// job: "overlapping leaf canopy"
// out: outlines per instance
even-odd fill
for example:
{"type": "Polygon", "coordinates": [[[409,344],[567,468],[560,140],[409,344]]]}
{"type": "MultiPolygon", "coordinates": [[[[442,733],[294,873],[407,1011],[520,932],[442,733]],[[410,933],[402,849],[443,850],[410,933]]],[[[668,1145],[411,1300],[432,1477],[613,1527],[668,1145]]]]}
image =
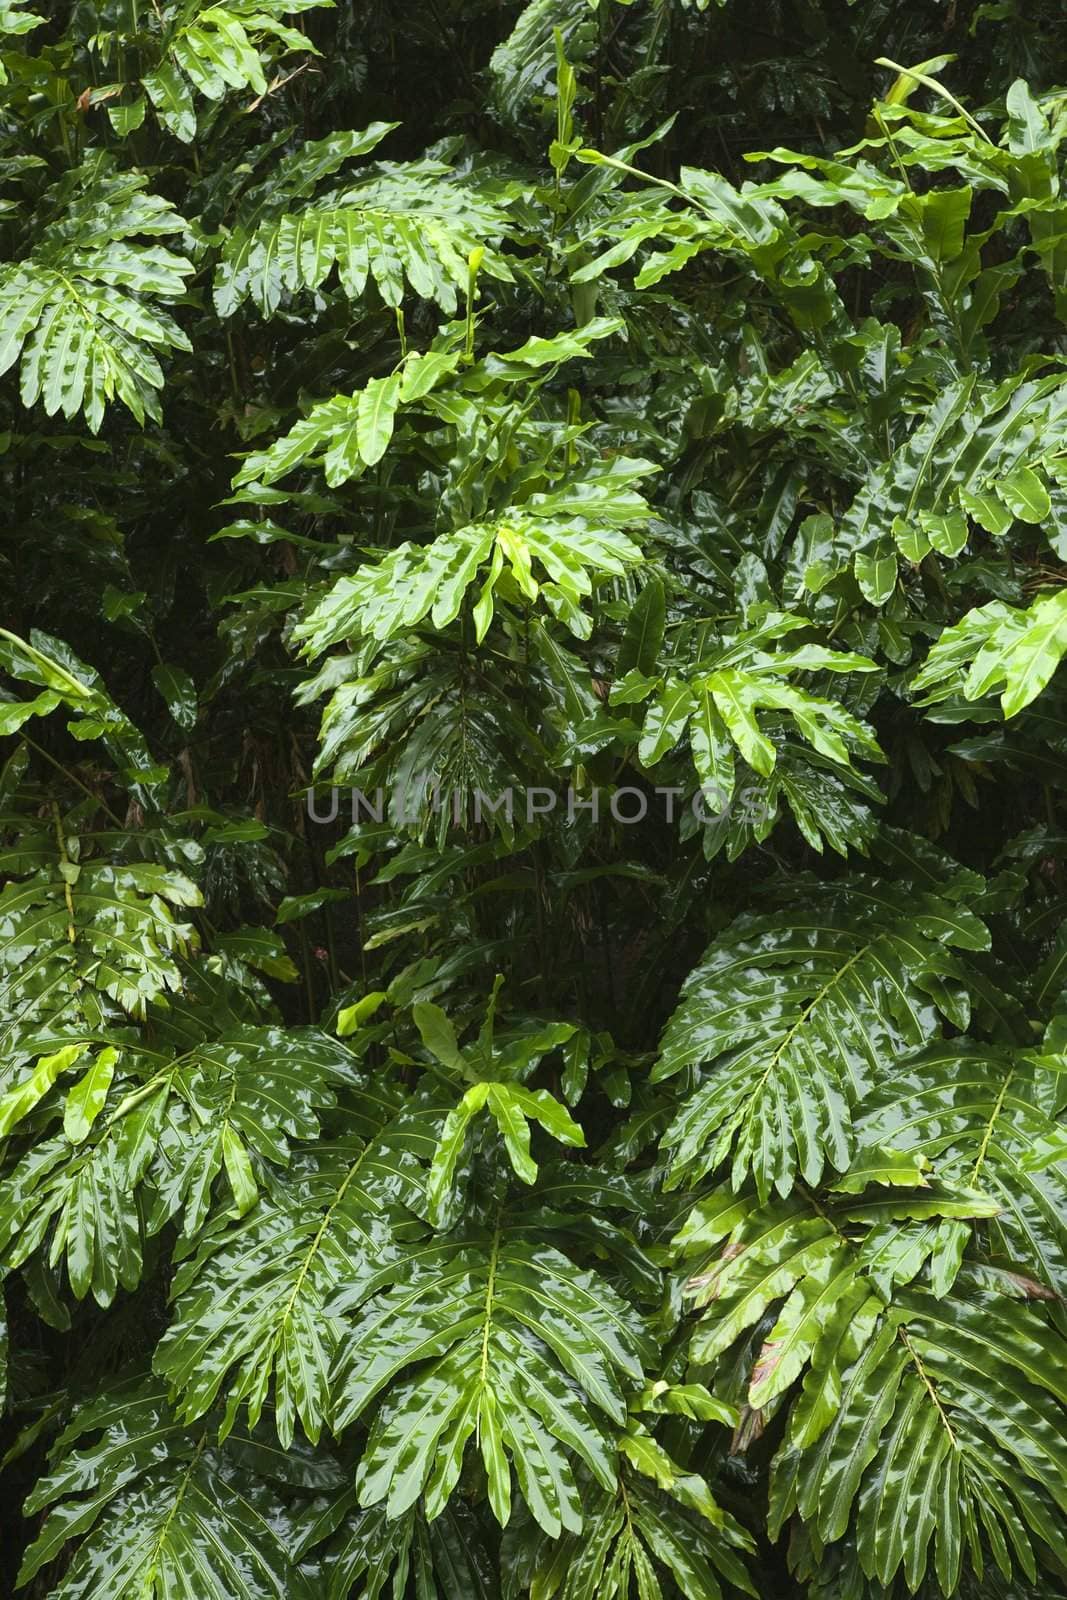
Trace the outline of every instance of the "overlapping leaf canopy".
{"type": "Polygon", "coordinates": [[[71,1600],[520,1600],[1047,1600],[1067,1582],[1067,1184],[1067,874],[1065,705],[1067,109],[1057,4],[766,4],[696,0],[415,0],[401,9],[287,0],[28,6],[0,4],[0,1207],[0,1463],[7,1517],[1,1588],[71,1600]]]}

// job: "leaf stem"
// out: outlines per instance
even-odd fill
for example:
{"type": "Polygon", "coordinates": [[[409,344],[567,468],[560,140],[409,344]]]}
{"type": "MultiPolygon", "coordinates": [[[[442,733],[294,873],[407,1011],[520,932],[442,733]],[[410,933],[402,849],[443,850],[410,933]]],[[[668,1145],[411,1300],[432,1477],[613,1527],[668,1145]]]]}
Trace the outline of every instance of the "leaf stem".
{"type": "Polygon", "coordinates": [[[909,1354],[936,1410],[954,1449],[959,1449],[958,1440],[934,1386],[918,1354],[909,1340],[906,1328],[902,1326],[898,1330],[899,1335],[909,1354]]]}
{"type": "Polygon", "coordinates": [[[491,1251],[484,1312],[484,1322],[480,1371],[480,1383],[483,1388],[487,1387],[489,1358],[489,1339],[491,1330],[495,1290],[495,1285],[501,1237],[501,1227],[498,1221],[493,1237],[491,1251]]]}
{"type": "Polygon", "coordinates": [[[993,1134],[995,1126],[1000,1115],[1008,1089],[1015,1075],[1013,1067],[1008,1072],[1001,1087],[985,1130],[971,1176],[971,1187],[977,1187],[980,1175],[993,1134]]]}

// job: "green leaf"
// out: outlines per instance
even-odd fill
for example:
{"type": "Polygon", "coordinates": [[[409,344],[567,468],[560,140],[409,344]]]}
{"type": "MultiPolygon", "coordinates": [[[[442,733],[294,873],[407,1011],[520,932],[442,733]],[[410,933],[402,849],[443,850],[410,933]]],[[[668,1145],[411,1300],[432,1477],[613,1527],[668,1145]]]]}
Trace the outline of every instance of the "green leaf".
{"type": "Polygon", "coordinates": [[[690,719],[689,734],[694,764],[706,799],[712,809],[722,810],[733,795],[735,780],[733,753],[725,722],[719,714],[709,689],[705,686],[697,692],[696,707],[690,719]]]}
{"type": "Polygon", "coordinates": [[[872,1577],[887,1585],[902,1567],[909,1585],[919,1585],[931,1559],[942,1577],[958,1570],[959,1523],[979,1517],[991,1540],[1009,1539],[1025,1569],[1034,1569],[1026,1528],[1059,1547],[1054,1501],[1044,1485],[1053,1481],[1063,1447],[1039,1423],[1041,1392],[1050,1381],[1048,1332],[1029,1310],[1006,1301],[991,1344],[983,1308],[956,1298],[937,1299],[920,1291],[906,1291],[862,1356],[842,1377],[838,1414],[812,1446],[789,1440],[776,1463],[774,1527],[794,1505],[824,1539],[839,1539],[856,1504],[861,1561],[872,1577]]]}
{"type": "Polygon", "coordinates": [[[521,1181],[527,1184],[535,1183],[539,1169],[530,1154],[530,1134],[526,1118],[509,1085],[488,1085],[487,1103],[496,1121],[503,1139],[512,1168],[521,1181]]]}
{"type": "Polygon", "coordinates": [[[100,429],[107,402],[118,397],[139,423],[159,415],[157,392],[164,382],[159,357],[168,351],[191,349],[188,338],[165,307],[181,296],[193,263],[155,243],[160,236],[182,231],[185,224],[166,200],[146,192],[147,180],[142,174],[117,174],[104,164],[89,161],[66,181],[63,226],[43,233],[33,253],[0,269],[0,372],[20,358],[20,391],[24,406],[41,402],[50,417],[60,412],[69,419],[82,411],[93,433],[100,429]],[[84,245],[72,255],[65,247],[67,236],[85,233],[84,245]]]}
{"type": "Polygon", "coordinates": [[[145,119],[146,103],[144,96],[140,96],[126,104],[108,105],[108,115],[111,125],[120,138],[127,136],[141,127],[145,119]]]}
{"type": "Polygon", "coordinates": [[[1048,147],[1052,143],[1048,122],[1041,109],[1032,97],[1027,83],[1022,79],[1016,79],[1007,91],[1006,106],[1008,113],[1008,135],[1009,147],[1013,154],[1022,155],[1034,153],[1048,147]]]}
{"type": "Polygon", "coordinates": [[[336,1030],[339,1037],[344,1038],[356,1033],[377,1011],[388,998],[386,991],[373,991],[350,1006],[343,1008],[338,1012],[336,1030]]]}
{"type": "Polygon", "coordinates": [[[196,136],[196,116],[191,92],[185,80],[173,64],[164,59],[153,72],[142,79],[142,84],[164,127],[184,143],[190,143],[196,136]]]}
{"type": "Polygon", "coordinates": [[[367,465],[375,465],[385,453],[393,433],[395,415],[400,396],[401,375],[395,372],[389,378],[371,379],[361,393],[356,418],[356,435],[360,456],[367,465]]]}
{"type": "Polygon", "coordinates": [[[954,189],[940,189],[921,197],[914,197],[912,202],[918,211],[925,244],[933,260],[940,264],[954,259],[962,251],[965,226],[971,211],[973,192],[969,185],[954,189]]]}
{"type": "Polygon", "coordinates": [[[31,1113],[52,1087],[59,1076],[84,1055],[89,1046],[86,1041],[65,1046],[50,1055],[41,1057],[30,1076],[0,1098],[0,1138],[6,1137],[18,1123],[31,1113]]]}
{"type": "Polygon", "coordinates": [[[1067,592],[1061,590],[1039,597],[1025,612],[996,602],[968,613],[960,622],[946,629],[911,684],[930,704],[958,693],[973,701],[1001,687],[1001,703],[1006,719],[1018,714],[1039,695],[1049,682],[1067,648],[1067,592]]]}
{"type": "Polygon", "coordinates": [[[413,404],[431,392],[448,376],[457,370],[461,357],[457,351],[436,351],[432,350],[423,354],[411,351],[402,370],[400,401],[406,404],[413,404]]]}
{"type": "MultiPolygon", "coordinates": [[[[512,1102],[525,1118],[536,1121],[555,1139],[568,1146],[584,1147],[586,1143],[585,1134],[566,1108],[546,1090],[531,1091],[516,1085],[507,1085],[507,1092],[512,1102]]],[[[502,1089],[506,1086],[493,1086],[502,1089]]]]}
{"type": "Polygon", "coordinates": [[[587,357],[592,353],[589,348],[592,343],[624,331],[626,324],[621,318],[597,318],[578,329],[546,338],[532,337],[518,348],[495,357],[488,357],[487,368],[492,373],[496,361],[539,368],[572,359],[587,357]]]}
{"type": "Polygon", "coordinates": [[[1009,531],[1012,525],[1012,515],[991,491],[978,491],[962,487],[959,491],[959,499],[964,511],[989,533],[999,538],[1009,531]]]}
{"type": "Polygon", "coordinates": [[[424,1044],[431,1054],[446,1067],[461,1074],[466,1072],[466,1065],[458,1045],[455,1032],[451,1022],[444,1011],[433,1002],[419,1002],[412,1009],[412,1015],[424,1044]]]}
{"type": "Polygon", "coordinates": [[[299,895],[282,897],[275,914],[275,924],[280,926],[302,919],[319,911],[324,907],[340,902],[347,901],[350,897],[349,891],[335,888],[322,888],[299,895]]]}
{"type": "MultiPolygon", "coordinates": [[[[261,928],[244,928],[231,933],[217,934],[213,941],[215,950],[275,979],[284,982],[295,982],[298,976],[295,965],[287,953],[281,938],[270,930],[261,928]]],[[[239,833],[234,842],[239,843],[256,841],[265,835],[252,831],[239,833]]]]}
{"type": "Polygon", "coordinates": [[[712,673],[705,682],[717,711],[745,761],[756,771],[767,777],[773,771],[776,760],[776,753],[773,744],[761,731],[754,714],[754,707],[757,697],[757,687],[752,681],[733,669],[712,673]]]}
{"type": "MultiPolygon", "coordinates": [[[[637,1381],[650,1346],[628,1307],[599,1277],[579,1270],[557,1250],[460,1232],[425,1248],[416,1271],[392,1269],[351,1330],[338,1375],[340,1395],[336,1426],[349,1427],[383,1388],[389,1392],[375,1419],[356,1483],[362,1503],[385,1502],[392,1515],[401,1515],[425,1487],[431,1514],[455,1487],[465,1447],[482,1408],[481,1396],[491,1390],[503,1448],[510,1457],[521,1493],[536,1521],[553,1537],[582,1526],[581,1506],[570,1458],[575,1454],[605,1488],[614,1483],[614,1456],[590,1406],[621,1422],[624,1414],[620,1384],[624,1375],[637,1381]]],[[[508,1498],[498,1489],[495,1510],[502,1513],[508,1498]]]]}
{"type": "MultiPolygon", "coordinates": [[[[428,1215],[435,1226],[440,1226],[448,1215],[454,1189],[456,1173],[466,1143],[469,1125],[488,1100],[490,1088],[489,1084],[479,1083],[467,1090],[459,1106],[450,1111],[444,1122],[431,1165],[426,1190],[428,1215]]],[[[522,1151],[519,1147],[520,1167],[523,1161],[522,1151]]]]}
{"type": "Polygon", "coordinates": [[[228,1390],[224,1432],[231,1431],[242,1404],[247,1404],[250,1427],[256,1428],[273,1384],[273,1425],[287,1448],[299,1423],[311,1441],[318,1441],[331,1404],[330,1369],[341,1328],[323,1309],[328,1297],[344,1282],[351,1288],[403,1253],[388,1221],[395,1203],[421,1204],[422,1170],[417,1156],[425,1146],[427,1124],[399,1117],[396,1097],[361,1095],[356,1102],[364,1135],[303,1152],[257,1196],[244,1190],[249,1206],[244,1216],[234,1210],[181,1267],[173,1284],[174,1314],[156,1355],[156,1368],[168,1379],[184,1416],[195,1420],[211,1409],[222,1390],[228,1390]]]}
{"type": "Polygon", "coordinates": [[[694,699],[688,685],[679,678],[668,678],[649,703],[645,718],[643,731],[638,750],[639,757],[646,766],[653,766],[682,739],[694,707],[694,699]]]}
{"type": "Polygon", "coordinates": [[[854,559],[854,567],[856,579],[865,598],[873,605],[883,605],[891,596],[896,586],[897,578],[897,563],[896,554],[889,540],[883,540],[869,551],[857,553],[854,559]]]}
{"type": "Polygon", "coordinates": [[[70,1538],[80,1539],[59,1590],[69,1598],[113,1592],[180,1593],[190,1572],[196,1572],[197,1593],[204,1600],[275,1600],[283,1594],[305,1600],[310,1592],[301,1573],[288,1560],[280,1532],[285,1512],[278,1488],[249,1468],[256,1458],[254,1446],[245,1457],[208,1442],[206,1431],[184,1428],[169,1411],[159,1385],[148,1382],[106,1392],[81,1408],[53,1445],[51,1471],[39,1481],[27,1505],[33,1513],[51,1506],[40,1533],[23,1558],[18,1581],[23,1584],[59,1555],[70,1538]]]}
{"type": "Polygon", "coordinates": [[[264,316],[276,313],[285,295],[321,290],[335,268],[344,294],[354,301],[363,297],[370,277],[385,304],[399,307],[407,288],[435,302],[450,316],[468,285],[468,258],[475,249],[483,251],[480,272],[485,276],[510,282],[511,269],[494,244],[508,229],[508,215],[492,190],[458,176],[435,162],[428,172],[417,163],[364,174],[324,199],[299,206],[316,179],[348,156],[367,152],[398,123],[376,122],[346,147],[333,140],[312,142],[286,159],[268,196],[262,193],[226,239],[215,277],[214,300],[219,316],[231,316],[245,299],[253,298],[264,316]]]}
{"type": "Polygon", "coordinates": [[[247,1151],[243,1143],[228,1121],[222,1129],[222,1153],[227,1177],[234,1197],[235,1213],[238,1217],[244,1216],[256,1203],[258,1196],[258,1187],[247,1151]]]}
{"type": "Polygon", "coordinates": [[[681,1002],[666,1030],[654,1077],[659,1080],[696,1065],[704,1071],[704,1083],[685,1103],[663,1136],[671,1158],[669,1182],[693,1184],[729,1161],[736,1186],[751,1171],[761,1196],[790,1194],[799,1177],[816,1184],[828,1165],[844,1173],[853,1161],[852,1109],[902,1054],[930,1040],[938,1026],[932,996],[950,1019],[967,1020],[953,987],[964,976],[950,948],[982,949],[990,942],[983,925],[936,896],[894,891],[887,883],[851,881],[840,889],[809,886],[799,891],[805,903],[776,916],[743,916],[712,945],[685,985],[681,1002]],[[871,1028],[867,996],[888,986],[895,998],[871,1028]]]}
{"type": "Polygon", "coordinates": [[[77,1085],[69,1091],[64,1108],[64,1132],[72,1144],[80,1144],[87,1138],[106,1101],[118,1059],[118,1050],[109,1046],[99,1053],[77,1085]]]}
{"type": "Polygon", "coordinates": [[[196,689],[192,679],[184,669],[161,663],[153,667],[152,678],[154,684],[167,706],[176,724],[185,731],[191,731],[196,725],[198,706],[196,689]]]}
{"type": "Polygon", "coordinates": [[[619,678],[634,670],[648,677],[655,673],[664,634],[666,610],[665,591],[661,580],[654,575],[647,580],[631,610],[618,654],[617,669],[619,678]]]}
{"type": "Polygon", "coordinates": [[[0,704],[0,737],[8,737],[14,734],[32,717],[40,715],[47,715],[63,703],[60,695],[50,691],[46,691],[31,700],[11,702],[0,704]]]}
{"type": "Polygon", "coordinates": [[[1047,490],[1038,475],[1029,468],[1020,468],[1009,475],[996,481],[994,487],[1000,498],[1011,513],[1019,519],[1028,523],[1039,524],[1047,520],[1051,511],[1051,501],[1047,490]]]}
{"type": "Polygon", "coordinates": [[[981,1184],[995,1210],[991,1232],[1006,1257],[1026,1264],[1033,1276],[1059,1293],[1067,1282],[1067,1232],[1062,1221],[1067,1182],[1057,1169],[1032,1171],[1029,1158],[1054,1137],[1055,1124],[1046,1109],[1049,1080],[1046,1071],[1020,1056],[963,1042],[938,1046],[904,1063],[894,1082],[886,1082],[865,1103],[859,1129],[862,1143],[919,1152],[936,1163],[938,1172],[959,1186],[981,1184]]]}
{"type": "Polygon", "coordinates": [[[579,478],[549,494],[538,494],[491,522],[470,524],[417,549],[405,541],[378,562],[367,563],[353,576],[342,577],[295,627],[294,634],[307,656],[318,656],[333,644],[367,633],[383,643],[431,617],[434,628],[443,629],[455,621],[483,562],[492,557],[492,568],[480,601],[479,629],[487,627],[489,596],[506,562],[522,593],[530,600],[538,599],[542,586],[532,574],[535,561],[580,616],[578,603],[592,592],[595,581],[622,575],[642,558],[639,548],[612,525],[641,522],[650,514],[647,504],[620,479],[646,464],[617,461],[612,471],[579,478]]]}
{"type": "Polygon", "coordinates": [[[968,530],[965,517],[960,513],[937,514],[930,512],[919,512],[919,520],[922,528],[933,549],[950,558],[958,556],[967,544],[968,530]]]}

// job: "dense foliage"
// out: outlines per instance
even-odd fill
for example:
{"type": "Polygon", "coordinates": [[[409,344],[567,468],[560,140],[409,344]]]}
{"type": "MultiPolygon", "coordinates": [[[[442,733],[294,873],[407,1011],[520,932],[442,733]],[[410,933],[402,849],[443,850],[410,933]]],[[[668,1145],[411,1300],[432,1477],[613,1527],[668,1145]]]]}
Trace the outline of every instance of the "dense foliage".
{"type": "Polygon", "coordinates": [[[1067,91],[1055,87],[1067,40],[1057,1],[423,0],[331,8],[327,0],[77,0],[34,15],[27,0],[0,0],[0,586],[0,1247],[4,1592],[77,1600],[719,1600],[719,1596],[1035,1600],[1067,1593],[1067,667],[1067,91]]]}

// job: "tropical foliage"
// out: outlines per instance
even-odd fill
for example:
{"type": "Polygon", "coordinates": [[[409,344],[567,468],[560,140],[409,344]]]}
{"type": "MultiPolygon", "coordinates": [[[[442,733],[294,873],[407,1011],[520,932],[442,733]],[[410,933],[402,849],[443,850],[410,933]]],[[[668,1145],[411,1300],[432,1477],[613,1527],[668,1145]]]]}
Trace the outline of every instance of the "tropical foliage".
{"type": "Polygon", "coordinates": [[[1057,5],[717,0],[425,0],[355,8],[314,0],[0,3],[0,584],[0,1317],[4,1592],[83,1600],[713,1600],[741,1594],[816,1600],[1039,1600],[1067,1593],[1067,600],[1067,94],[1057,5]]]}

